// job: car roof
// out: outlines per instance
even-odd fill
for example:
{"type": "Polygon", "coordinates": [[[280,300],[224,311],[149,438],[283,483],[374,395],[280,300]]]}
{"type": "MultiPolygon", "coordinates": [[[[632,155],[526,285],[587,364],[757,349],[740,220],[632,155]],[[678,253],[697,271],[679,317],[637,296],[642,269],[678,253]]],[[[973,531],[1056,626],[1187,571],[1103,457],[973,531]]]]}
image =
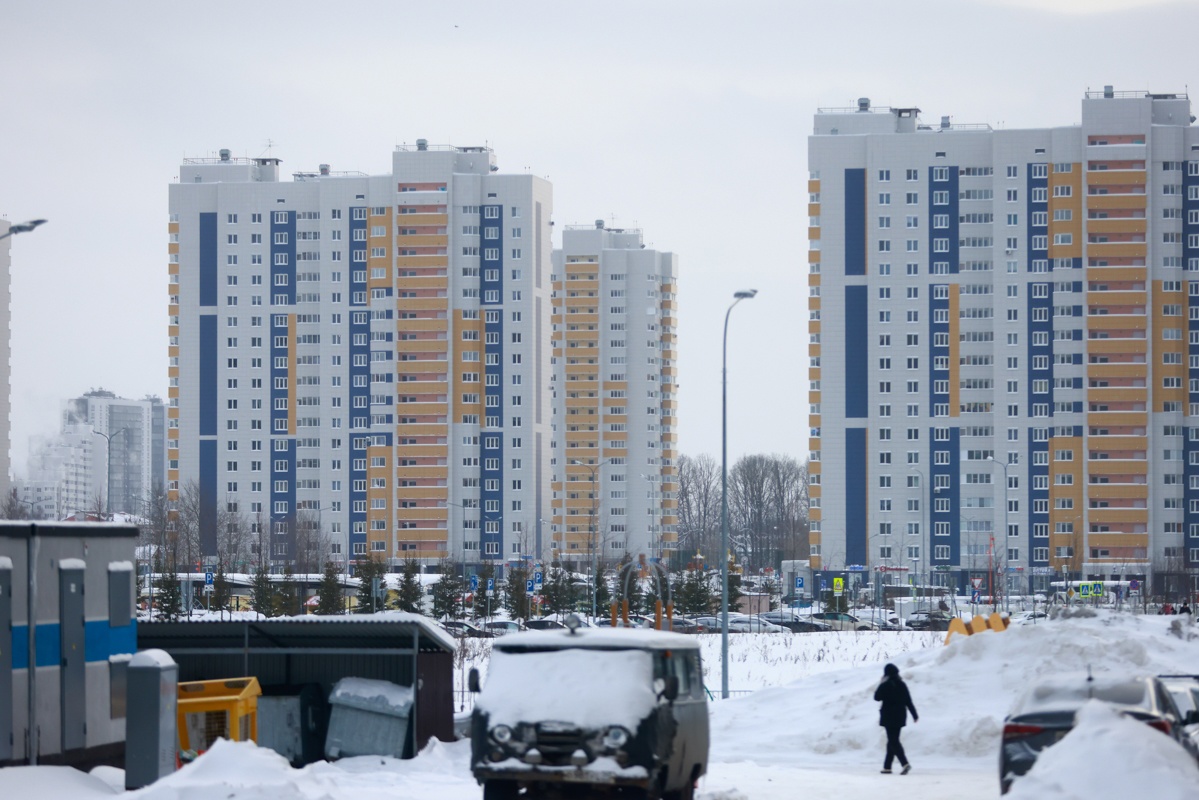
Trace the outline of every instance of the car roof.
{"type": "Polygon", "coordinates": [[[1113,705],[1128,707],[1151,707],[1155,705],[1154,693],[1150,685],[1155,679],[1150,676],[1124,673],[1097,672],[1092,675],[1080,672],[1067,672],[1045,678],[1032,685],[1018,702],[1012,714],[1022,714],[1077,709],[1093,696],[1113,705]]]}
{"type": "Polygon", "coordinates": [[[667,650],[683,649],[698,650],[699,644],[694,638],[683,634],[640,628],[610,628],[581,629],[573,633],[568,630],[546,630],[531,632],[514,633],[497,640],[492,649],[511,650],[533,647],[539,649],[561,648],[610,649],[644,649],[667,650]]]}

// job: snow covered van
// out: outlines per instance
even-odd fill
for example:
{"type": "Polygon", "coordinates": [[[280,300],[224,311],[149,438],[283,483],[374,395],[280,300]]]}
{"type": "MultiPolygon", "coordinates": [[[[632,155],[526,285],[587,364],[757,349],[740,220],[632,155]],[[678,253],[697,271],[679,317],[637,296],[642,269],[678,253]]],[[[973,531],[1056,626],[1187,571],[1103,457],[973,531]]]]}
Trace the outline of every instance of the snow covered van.
{"type": "MultiPolygon", "coordinates": [[[[485,684],[476,700],[471,725],[472,770],[484,790],[484,800],[509,800],[525,788],[529,797],[594,797],[606,790],[622,790],[625,795],[672,800],[691,800],[697,779],[706,771],[709,747],[708,711],[698,644],[694,637],[654,630],[582,628],[572,624],[569,630],[520,632],[495,640],[485,684]]],[[[480,692],[478,672],[471,670],[470,689],[480,692]]]]}

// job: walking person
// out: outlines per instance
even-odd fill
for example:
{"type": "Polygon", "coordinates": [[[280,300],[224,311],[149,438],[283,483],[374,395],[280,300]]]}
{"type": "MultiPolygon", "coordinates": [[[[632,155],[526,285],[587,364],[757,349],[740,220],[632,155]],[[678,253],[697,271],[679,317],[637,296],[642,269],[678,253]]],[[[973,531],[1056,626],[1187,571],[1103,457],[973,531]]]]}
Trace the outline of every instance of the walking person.
{"type": "Polygon", "coordinates": [[[911,768],[900,741],[900,733],[906,722],[907,713],[910,709],[913,721],[918,722],[918,715],[913,703],[906,683],[900,678],[898,668],[889,662],[884,669],[884,678],[877,688],[873,699],[881,702],[880,711],[880,725],[886,730],[887,742],[886,753],[882,773],[891,775],[893,760],[897,758],[902,767],[901,774],[908,774],[911,768]]]}

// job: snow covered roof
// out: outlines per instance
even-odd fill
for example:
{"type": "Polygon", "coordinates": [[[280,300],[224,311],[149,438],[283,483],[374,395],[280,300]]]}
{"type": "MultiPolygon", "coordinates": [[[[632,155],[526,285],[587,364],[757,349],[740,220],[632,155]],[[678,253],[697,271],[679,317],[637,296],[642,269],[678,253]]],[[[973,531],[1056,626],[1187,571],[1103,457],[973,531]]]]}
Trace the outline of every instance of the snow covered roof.
{"type": "Polygon", "coordinates": [[[251,650],[283,650],[318,646],[370,650],[411,646],[413,632],[418,632],[418,646],[421,651],[436,650],[454,653],[457,643],[453,637],[430,619],[421,615],[398,611],[385,614],[324,616],[315,615],[252,620],[232,620],[206,619],[197,621],[155,622],[140,623],[138,627],[139,645],[181,651],[233,647],[240,649],[247,643],[251,650]]]}
{"type": "Polygon", "coordinates": [[[530,647],[613,649],[635,648],[642,649],[698,649],[699,643],[694,637],[675,633],[639,628],[580,628],[576,633],[561,629],[544,631],[538,630],[509,634],[494,641],[493,648],[500,650],[530,647]]]}

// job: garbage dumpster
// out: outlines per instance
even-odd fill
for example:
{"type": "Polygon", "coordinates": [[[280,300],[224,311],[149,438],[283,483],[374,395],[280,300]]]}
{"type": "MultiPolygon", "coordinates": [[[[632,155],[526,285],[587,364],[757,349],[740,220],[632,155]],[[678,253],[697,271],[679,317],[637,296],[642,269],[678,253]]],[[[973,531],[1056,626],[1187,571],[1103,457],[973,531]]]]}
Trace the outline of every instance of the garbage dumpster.
{"type": "Polygon", "coordinates": [[[366,755],[380,755],[401,758],[404,754],[414,696],[412,689],[385,681],[357,678],[344,678],[337,682],[330,696],[331,714],[325,749],[326,757],[333,758],[366,755]]]}
{"type": "Polygon", "coordinates": [[[236,741],[257,740],[257,703],[261,690],[256,677],[186,682],[178,683],[178,730],[180,751],[201,753],[207,750],[218,737],[236,741]]]}
{"type": "Polygon", "coordinates": [[[300,686],[269,686],[264,688],[264,694],[258,700],[258,734],[256,741],[260,747],[267,747],[286,757],[293,766],[302,766],[322,759],[329,718],[328,703],[320,684],[308,684],[300,686]]]}

